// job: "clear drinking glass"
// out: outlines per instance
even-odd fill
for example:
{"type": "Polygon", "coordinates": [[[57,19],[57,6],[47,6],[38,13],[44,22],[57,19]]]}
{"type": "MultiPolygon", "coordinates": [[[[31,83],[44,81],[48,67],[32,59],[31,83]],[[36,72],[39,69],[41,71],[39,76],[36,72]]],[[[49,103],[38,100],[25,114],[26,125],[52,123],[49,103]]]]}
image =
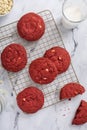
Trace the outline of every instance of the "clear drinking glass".
{"type": "Polygon", "coordinates": [[[84,21],[87,17],[87,0],[65,0],[62,7],[62,23],[65,28],[70,29],[77,27],[80,22],[84,21]]]}

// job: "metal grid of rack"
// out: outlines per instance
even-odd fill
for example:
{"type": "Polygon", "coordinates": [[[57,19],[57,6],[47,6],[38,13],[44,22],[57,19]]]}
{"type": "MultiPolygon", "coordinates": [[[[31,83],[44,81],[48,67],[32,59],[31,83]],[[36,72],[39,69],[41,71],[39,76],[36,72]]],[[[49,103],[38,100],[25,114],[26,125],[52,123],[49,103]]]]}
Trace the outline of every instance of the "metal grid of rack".
{"type": "Polygon", "coordinates": [[[51,83],[46,85],[41,85],[34,83],[30,77],[28,72],[29,66],[29,65],[33,60],[37,58],[42,57],[46,50],[54,46],[59,46],[64,47],[64,45],[58,29],[56,25],[53,17],[50,11],[46,10],[44,11],[37,13],[44,19],[46,27],[45,33],[40,40],[32,42],[27,41],[23,39],[18,35],[16,25],[17,25],[17,21],[9,24],[0,28],[0,52],[2,52],[2,51],[5,47],[11,43],[17,43],[21,44],[25,47],[27,52],[28,62],[25,68],[21,71],[16,73],[8,72],[8,75],[10,80],[12,84],[12,86],[16,94],[17,94],[25,88],[32,85],[33,86],[35,86],[42,90],[45,96],[45,102],[43,108],[47,107],[56,103],[60,101],[59,98],[59,94],[61,87],[63,87],[66,83],[73,82],[78,82],[78,80],[74,70],[71,64],[69,68],[65,73],[58,75],[56,79],[51,83]]]}

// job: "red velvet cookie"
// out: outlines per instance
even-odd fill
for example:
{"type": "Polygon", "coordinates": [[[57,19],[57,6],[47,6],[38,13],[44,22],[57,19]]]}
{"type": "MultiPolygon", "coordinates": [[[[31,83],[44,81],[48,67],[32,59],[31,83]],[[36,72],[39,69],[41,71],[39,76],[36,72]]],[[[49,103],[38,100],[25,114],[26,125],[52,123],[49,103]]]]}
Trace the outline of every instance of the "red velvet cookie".
{"type": "Polygon", "coordinates": [[[18,32],[20,36],[21,37],[29,41],[33,41],[37,40],[41,38],[45,31],[45,25],[44,21],[41,16],[37,15],[39,14],[31,13],[27,13],[29,14],[24,14],[26,15],[22,16],[18,22],[17,26],[18,32]]]}
{"type": "Polygon", "coordinates": [[[57,47],[54,47],[50,49],[45,52],[44,57],[48,58],[55,63],[56,66],[58,71],[58,74],[60,74],[66,71],[68,68],[70,64],[70,60],[71,62],[69,54],[67,51],[67,50],[64,49],[64,48],[56,46],[57,47]]]}
{"type": "Polygon", "coordinates": [[[33,81],[37,82],[35,83],[43,84],[47,84],[53,81],[57,75],[57,70],[55,64],[47,58],[39,58],[37,59],[31,62],[33,63],[30,64],[29,71],[30,75],[33,81]]]}
{"type": "Polygon", "coordinates": [[[69,99],[76,96],[76,95],[81,94],[85,92],[85,88],[81,85],[77,83],[70,83],[66,84],[62,89],[61,87],[60,95],[60,99],[69,99]]]}
{"type": "Polygon", "coordinates": [[[15,44],[11,44],[6,47],[1,54],[1,59],[3,67],[7,70],[12,72],[16,72],[22,70],[25,66],[27,62],[27,56],[25,48],[21,45],[19,44],[13,43],[15,44]]]}
{"type": "Polygon", "coordinates": [[[42,92],[42,91],[35,87],[29,86],[31,87],[26,88],[17,95],[17,103],[19,107],[23,112],[30,113],[34,113],[38,111],[40,109],[41,109],[44,103],[44,96],[42,92]]]}
{"type": "Polygon", "coordinates": [[[87,122],[87,102],[83,100],[82,99],[80,105],[77,110],[74,118],[72,122],[72,124],[78,125],[83,124],[87,122]]]}

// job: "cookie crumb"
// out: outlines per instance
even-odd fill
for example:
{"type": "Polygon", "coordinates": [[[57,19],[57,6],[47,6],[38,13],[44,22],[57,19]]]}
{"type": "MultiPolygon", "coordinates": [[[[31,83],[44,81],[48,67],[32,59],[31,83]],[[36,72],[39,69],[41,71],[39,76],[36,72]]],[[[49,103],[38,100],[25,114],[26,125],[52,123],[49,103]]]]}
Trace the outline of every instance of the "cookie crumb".
{"type": "Polygon", "coordinates": [[[4,83],[3,82],[3,80],[0,80],[0,84],[4,83]]]}

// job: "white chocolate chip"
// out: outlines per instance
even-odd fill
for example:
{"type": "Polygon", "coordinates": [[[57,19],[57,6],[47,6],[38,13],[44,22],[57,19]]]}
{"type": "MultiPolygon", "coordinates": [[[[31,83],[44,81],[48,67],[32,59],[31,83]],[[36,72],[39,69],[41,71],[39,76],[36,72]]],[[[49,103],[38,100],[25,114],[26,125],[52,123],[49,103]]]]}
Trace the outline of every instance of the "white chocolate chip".
{"type": "Polygon", "coordinates": [[[45,68],[46,72],[49,72],[49,69],[46,68],[46,70],[45,68]]]}
{"type": "Polygon", "coordinates": [[[61,60],[62,60],[62,57],[59,56],[58,59],[61,60]]]}
{"type": "Polygon", "coordinates": [[[21,57],[19,57],[18,60],[21,60],[21,57]]]}
{"type": "Polygon", "coordinates": [[[56,51],[53,49],[50,51],[54,53],[56,51]]]}
{"type": "Polygon", "coordinates": [[[43,28],[41,27],[43,26],[39,25],[40,28],[43,28]]]}
{"type": "Polygon", "coordinates": [[[23,101],[26,101],[25,97],[24,99],[23,97],[23,101]]]}
{"type": "Polygon", "coordinates": [[[47,80],[47,78],[45,77],[42,79],[47,80]]]}

